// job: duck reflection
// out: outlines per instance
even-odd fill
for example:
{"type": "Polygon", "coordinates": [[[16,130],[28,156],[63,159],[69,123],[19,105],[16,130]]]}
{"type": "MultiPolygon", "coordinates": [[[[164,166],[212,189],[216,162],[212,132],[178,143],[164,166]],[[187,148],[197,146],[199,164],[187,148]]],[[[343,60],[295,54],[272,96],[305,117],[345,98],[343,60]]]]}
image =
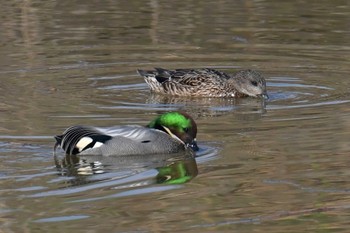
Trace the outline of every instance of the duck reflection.
{"type": "Polygon", "coordinates": [[[157,108],[161,108],[167,110],[172,109],[173,111],[175,107],[175,109],[189,113],[192,117],[215,117],[225,115],[233,111],[243,114],[256,114],[260,115],[266,113],[266,104],[267,100],[262,98],[259,99],[255,98],[227,98],[187,97],[164,95],[154,93],[150,93],[150,94],[146,100],[146,104],[153,105],[157,108]]]}
{"type": "MultiPolygon", "coordinates": [[[[181,184],[189,181],[198,175],[198,170],[196,161],[193,153],[187,152],[189,153],[175,154],[144,155],[130,156],[107,157],[101,156],[86,156],[66,155],[60,158],[56,155],[54,155],[55,165],[61,176],[73,177],[77,178],[70,183],[77,185],[91,181],[90,176],[106,173],[115,174],[119,174],[121,178],[138,174],[151,170],[156,171],[151,179],[147,178],[147,184],[181,184]]],[[[107,178],[115,179],[117,177],[107,176],[107,178]]],[[[139,177],[140,181],[146,177],[139,177]]],[[[106,179],[105,175],[102,179],[106,179]]]]}

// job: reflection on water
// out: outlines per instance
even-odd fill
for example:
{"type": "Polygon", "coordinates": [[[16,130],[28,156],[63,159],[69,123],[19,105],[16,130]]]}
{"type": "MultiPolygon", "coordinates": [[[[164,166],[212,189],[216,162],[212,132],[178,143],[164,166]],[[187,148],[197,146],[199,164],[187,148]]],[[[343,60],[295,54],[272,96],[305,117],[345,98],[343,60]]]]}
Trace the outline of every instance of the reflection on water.
{"type": "MultiPolygon", "coordinates": [[[[53,190],[35,193],[28,196],[33,198],[54,196],[69,195],[104,188],[118,190],[117,194],[108,195],[104,197],[93,198],[93,200],[124,196],[124,193],[133,193],[140,195],[146,193],[162,191],[164,189],[157,186],[153,187],[147,187],[156,184],[182,184],[187,182],[197,176],[198,172],[196,161],[192,154],[185,154],[181,155],[152,155],[152,157],[146,156],[130,156],[112,157],[90,156],[80,157],[67,155],[62,158],[55,157],[56,168],[63,179],[55,179],[50,182],[65,182],[65,189],[53,190]]],[[[171,187],[165,187],[164,190],[169,190],[171,187]]]]}
{"type": "Polygon", "coordinates": [[[192,153],[187,153],[185,154],[171,154],[127,156],[112,156],[108,157],[94,156],[73,156],[67,155],[60,159],[56,156],[54,156],[56,166],[59,172],[64,176],[84,176],[100,174],[108,172],[117,172],[129,174],[136,174],[142,171],[153,169],[158,171],[156,178],[157,183],[173,183],[183,181],[183,183],[188,181],[197,175],[198,171],[196,161],[192,153]]]}
{"type": "Polygon", "coordinates": [[[348,232],[349,206],[349,171],[348,167],[350,111],[349,76],[349,1],[284,1],[276,2],[267,0],[219,1],[189,1],[185,3],[177,1],[107,1],[100,5],[93,1],[49,1],[38,2],[28,1],[22,2],[4,1],[0,9],[1,22],[0,53],[0,195],[0,223],[2,232],[60,232],[64,231],[87,232],[157,232],[161,231],[212,232],[302,232],[306,229],[313,232],[348,232]],[[136,158],[113,161],[108,158],[95,158],[59,157],[56,163],[52,155],[53,135],[70,125],[84,124],[102,127],[129,124],[145,125],[157,114],[170,110],[183,110],[193,115],[198,125],[198,141],[201,148],[196,157],[162,158],[136,158]],[[257,69],[266,75],[269,100],[263,102],[253,98],[237,99],[182,98],[150,94],[146,85],[135,69],[152,69],[153,67],[180,68],[215,68],[231,73],[239,69],[257,69]]]}
{"type": "Polygon", "coordinates": [[[154,107],[161,107],[162,109],[170,111],[170,110],[174,109],[186,112],[192,116],[197,118],[200,117],[213,117],[222,115],[234,111],[238,112],[247,113],[263,114],[265,111],[265,106],[266,100],[262,99],[252,98],[243,98],[239,99],[233,98],[187,98],[174,96],[170,96],[155,94],[151,93],[146,100],[147,104],[154,107]]]}

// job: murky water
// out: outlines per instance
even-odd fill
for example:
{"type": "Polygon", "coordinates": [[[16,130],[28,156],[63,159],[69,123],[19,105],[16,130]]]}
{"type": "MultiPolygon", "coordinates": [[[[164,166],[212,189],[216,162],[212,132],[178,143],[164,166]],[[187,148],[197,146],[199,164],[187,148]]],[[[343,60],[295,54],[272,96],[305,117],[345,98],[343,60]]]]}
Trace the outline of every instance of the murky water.
{"type": "Polygon", "coordinates": [[[1,18],[0,57],[0,220],[1,232],[173,232],[177,231],[196,232],[303,232],[308,231],[347,232],[349,227],[350,188],[348,162],[350,130],[350,47],[349,40],[350,7],[348,1],[215,1],[190,1],[186,2],[149,0],[145,1],[108,1],[103,3],[80,1],[43,1],[3,2],[0,11],[1,18]],[[201,148],[195,159],[186,155],[121,158],[68,158],[60,154],[53,158],[53,135],[60,133],[68,126],[76,124],[107,126],[123,124],[146,124],[158,114],[167,111],[181,109],[194,116],[199,128],[198,141],[201,148]],[[149,69],[153,67],[176,68],[211,67],[230,72],[243,68],[259,69],[266,77],[270,99],[264,103],[255,99],[195,99],[167,97],[150,94],[145,83],[136,73],[136,69],[149,69]]]}

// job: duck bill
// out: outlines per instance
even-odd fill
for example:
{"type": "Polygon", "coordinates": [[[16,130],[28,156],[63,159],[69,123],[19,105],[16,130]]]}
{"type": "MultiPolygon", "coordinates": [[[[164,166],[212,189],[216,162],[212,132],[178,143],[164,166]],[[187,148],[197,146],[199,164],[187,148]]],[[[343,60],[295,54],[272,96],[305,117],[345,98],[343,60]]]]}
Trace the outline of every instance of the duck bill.
{"type": "Polygon", "coordinates": [[[268,100],[269,98],[268,94],[266,93],[264,93],[259,96],[261,97],[265,100],[268,100]]]}
{"type": "Polygon", "coordinates": [[[199,148],[195,139],[192,141],[192,142],[187,144],[187,146],[193,150],[194,151],[198,151],[199,149],[199,148]]]}

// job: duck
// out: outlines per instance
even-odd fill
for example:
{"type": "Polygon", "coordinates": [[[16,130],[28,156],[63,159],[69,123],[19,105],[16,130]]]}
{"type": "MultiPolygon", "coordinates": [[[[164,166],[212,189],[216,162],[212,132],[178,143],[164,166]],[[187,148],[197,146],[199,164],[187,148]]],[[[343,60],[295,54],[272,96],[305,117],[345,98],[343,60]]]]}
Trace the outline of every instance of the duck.
{"type": "Polygon", "coordinates": [[[54,136],[56,143],[54,147],[54,155],[56,152],[56,147],[62,148],[66,155],[79,155],[110,156],[144,155],[155,154],[168,154],[184,152],[189,150],[194,152],[199,150],[196,140],[197,130],[197,125],[191,116],[183,112],[167,112],[158,116],[150,122],[147,126],[133,125],[128,125],[116,126],[109,128],[103,128],[88,126],[82,126],[80,125],[68,127],[61,135],[54,136]]]}
{"type": "Polygon", "coordinates": [[[234,74],[230,75],[221,71],[209,68],[195,69],[181,69],[169,70],[161,68],[156,68],[153,70],[137,70],[138,74],[143,77],[151,92],[162,94],[178,96],[203,97],[228,97],[232,98],[251,97],[261,97],[265,99],[268,99],[265,80],[261,73],[255,70],[241,70],[234,74]]]}

